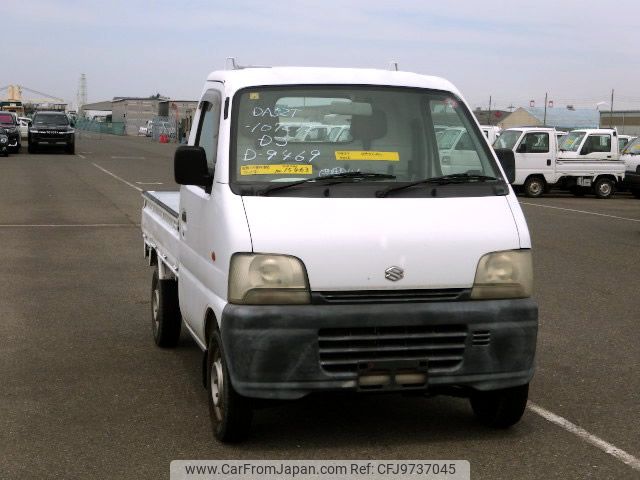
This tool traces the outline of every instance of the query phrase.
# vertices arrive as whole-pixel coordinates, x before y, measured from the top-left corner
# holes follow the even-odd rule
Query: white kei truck
[[[506,428],[518,422],[523,414],[534,369],[539,310],[531,292],[533,283],[531,241],[526,222],[508,179],[513,176],[513,153],[507,152],[498,160],[457,88],[444,79],[399,71],[294,67],[248,68],[211,72],[205,84],[187,145],[178,147],[174,159],[175,181],[181,185],[179,192],[144,192],[141,224],[145,254],[154,269],[151,291],[152,334],[159,347],[175,347],[183,325],[203,352],[203,374],[215,438],[224,442],[240,441],[249,434],[254,407],[276,400],[294,400],[319,391],[403,392],[430,396],[440,394],[468,397],[474,414],[488,426]],[[446,174],[436,139],[436,124],[463,128],[469,136],[463,163],[449,150]],[[288,124],[348,125],[349,134],[310,142],[287,132]],[[450,165],[466,165],[454,172]]]
[[[615,129],[588,129],[574,130],[564,135],[558,141],[558,132],[553,128],[531,127],[505,129],[493,145],[496,152],[504,149],[514,152],[516,169],[514,186],[529,197],[539,197],[553,188],[566,189],[578,197],[592,192],[597,198],[610,198],[625,176],[625,164],[619,158],[617,133]]]

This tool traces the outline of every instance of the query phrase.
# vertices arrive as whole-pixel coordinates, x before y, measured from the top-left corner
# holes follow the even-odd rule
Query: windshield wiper
[[[331,183],[343,183],[344,180],[355,182],[363,180],[373,180],[396,179],[395,175],[375,173],[371,172],[344,172],[342,173],[312,177],[280,185],[273,185],[261,190],[258,190],[256,193],[261,196],[266,196],[272,192],[285,189],[306,183],[323,182],[323,183],[328,180],[338,180],[340,181]]]
[[[402,185],[388,188],[384,190],[377,191],[376,196],[380,198],[385,197],[390,193],[399,191],[419,185],[426,184],[433,184],[442,185],[454,183],[470,183],[501,180],[498,178],[490,176],[462,173],[455,174],[452,174],[428,178]]]

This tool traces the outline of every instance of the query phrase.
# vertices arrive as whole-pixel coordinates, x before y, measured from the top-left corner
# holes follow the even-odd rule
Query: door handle
[[[605,158],[611,158],[611,155],[609,155]]]
[[[551,164],[551,159],[547,159],[547,166],[550,166]]]
[[[187,215],[186,211],[183,210],[181,214],[181,219],[183,223],[186,223],[187,221]]]

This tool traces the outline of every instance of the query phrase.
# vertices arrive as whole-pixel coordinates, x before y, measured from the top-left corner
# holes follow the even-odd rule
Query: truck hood
[[[467,288],[472,286],[478,261],[487,252],[520,248],[519,234],[506,196],[454,198],[346,198],[255,197],[250,196],[243,199],[254,252],[288,254],[300,258],[305,264],[312,291],[407,289]],[[393,266],[404,269],[404,277],[396,282],[385,279],[385,270]]]

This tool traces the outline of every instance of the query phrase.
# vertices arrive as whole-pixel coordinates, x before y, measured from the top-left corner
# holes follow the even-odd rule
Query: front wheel
[[[75,144],[69,144],[71,145],[67,145],[65,149],[66,153],[70,155],[74,155],[75,153]]]
[[[154,272],[152,280],[151,299],[152,330],[155,343],[160,347],[167,348],[175,347],[178,343],[180,335],[181,325],[181,317],[179,307],[177,282],[173,280],[159,280],[157,268]]]
[[[524,192],[527,197],[536,198],[542,196],[545,190],[546,186],[546,182],[539,177],[529,177],[524,184]]]
[[[253,413],[250,399],[242,396],[236,392],[231,383],[220,332],[216,330],[211,336],[207,353],[207,385],[210,416],[215,437],[220,441],[226,443],[240,442],[248,437],[250,431]]]
[[[475,391],[470,398],[470,402],[475,415],[483,423],[488,426],[496,428],[507,428],[517,423],[523,415],[528,401],[528,391],[529,385],[527,385],[492,391]]]
[[[613,195],[615,187],[615,183],[611,180],[606,178],[602,178],[597,180],[594,186],[594,192],[597,198],[605,199],[609,198]]]
[[[640,199],[640,189],[636,189],[631,191],[632,194],[635,198]]]
[[[28,153],[32,154],[36,153],[37,149],[37,148],[34,144],[30,143],[28,145]]]

